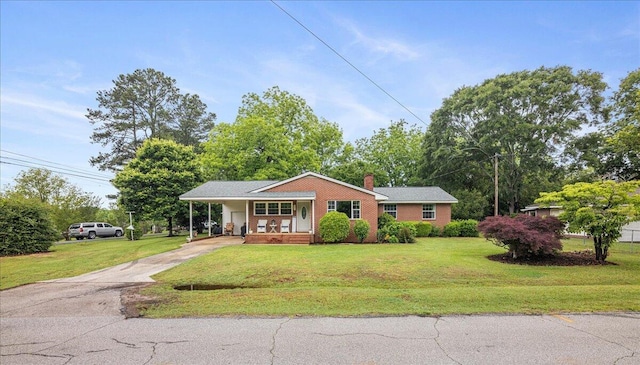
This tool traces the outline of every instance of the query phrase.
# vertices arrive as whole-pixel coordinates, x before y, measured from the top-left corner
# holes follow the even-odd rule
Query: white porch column
[[[192,241],[193,237],[193,205],[192,201],[189,201],[189,230],[190,238]]]
[[[315,235],[315,200],[311,200],[311,208],[312,212],[311,216],[312,220],[311,225],[311,230],[314,235]]]
[[[208,206],[208,236],[211,237],[211,204],[209,201]]]
[[[250,223],[249,220],[249,202],[247,199],[245,206],[245,219],[246,225],[245,230],[245,234],[246,236],[249,232]]]

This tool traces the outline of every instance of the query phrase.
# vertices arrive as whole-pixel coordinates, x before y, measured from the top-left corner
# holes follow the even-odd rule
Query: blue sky
[[[81,1],[55,2],[1,1],[0,6],[0,143],[3,161],[25,164],[14,159],[67,165],[67,180],[98,196],[117,192],[106,180],[114,176],[91,167],[87,160],[105,148],[90,143],[92,127],[84,116],[87,108],[96,108],[96,91],[112,88],[112,79],[140,68],[154,68],[174,78],[182,92],[197,93],[222,122],[233,122],[243,94],[251,92],[261,93],[273,85],[305,98],[316,114],[341,126],[346,141],[371,136],[374,131],[402,118],[425,129],[431,113],[440,106],[442,100],[463,85],[474,85],[499,74],[546,66],[567,65],[601,72],[614,90],[623,76],[640,66],[640,2],[420,2],[416,1],[400,2],[281,2],[277,3],[418,116],[420,121],[378,89],[269,1],[244,2],[149,2]],[[23,167],[2,163],[0,185],[9,184]]]

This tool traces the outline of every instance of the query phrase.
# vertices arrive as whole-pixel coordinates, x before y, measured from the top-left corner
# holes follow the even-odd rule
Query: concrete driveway
[[[243,243],[240,237],[223,237],[201,240],[186,244],[178,249],[74,277],[58,279],[28,285],[0,292],[0,318],[7,318],[12,317],[57,316],[121,315],[121,299],[120,295],[123,288],[137,286],[141,284],[154,282],[151,276],[175,266],[187,260],[223,247]]]
[[[198,255],[228,245],[241,243],[238,239],[226,237],[189,244],[177,250],[76,277],[35,284],[0,292],[0,364],[367,364],[615,364],[619,365],[640,364],[640,313],[522,316],[473,316],[358,318],[253,318],[125,319],[121,312],[121,293],[125,288],[150,282],[150,276]]]

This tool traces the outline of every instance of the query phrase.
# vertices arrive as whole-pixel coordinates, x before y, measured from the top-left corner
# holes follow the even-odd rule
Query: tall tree
[[[209,134],[213,128],[216,115],[208,112],[206,104],[202,102],[199,96],[194,94],[179,95],[178,102],[174,111],[172,120],[169,124],[174,140],[178,143],[188,146],[193,146],[196,151],[200,149],[201,142],[207,140]]]
[[[611,120],[597,131],[589,133],[576,139],[566,150],[570,171],[578,174],[578,179],[585,175],[592,180],[603,178],[626,181],[640,178],[640,69],[631,72],[621,80],[618,90],[614,92],[611,102],[612,116]]]
[[[485,196],[493,197],[493,163],[495,156],[499,156],[500,200],[506,202],[509,213],[517,211],[523,204],[533,200],[537,191],[559,185],[558,157],[563,147],[582,126],[599,124],[604,118],[602,93],[606,87],[601,74],[589,71],[573,71],[570,67],[560,66],[500,75],[477,86],[460,88],[450,97],[445,99],[442,106],[431,115],[431,122],[424,139],[423,148],[422,174],[425,181],[458,188],[476,188],[484,192]]]
[[[569,223],[569,232],[586,232],[593,238],[595,252],[597,260],[603,261],[607,258],[609,246],[620,237],[622,226],[640,217],[640,195],[638,191],[640,181],[632,181],[619,183],[610,180],[591,183],[583,182],[564,186],[561,191],[546,193],[541,193],[536,202],[545,205],[560,205],[564,209],[559,218]]]
[[[614,173],[620,180],[627,180],[640,179],[640,68],[631,72],[622,80],[618,89],[613,95],[615,123],[615,132],[606,142],[613,152],[617,159],[622,161],[623,167]]]
[[[364,187],[364,176],[368,174],[373,174],[375,179],[375,186],[389,186],[388,177],[384,170],[379,166],[365,161],[357,154],[355,146],[348,141],[344,147],[335,164],[327,171],[326,175],[335,179],[357,186]]]
[[[173,220],[188,213],[188,204],[179,200],[179,195],[192,189],[202,182],[200,166],[192,147],[178,144],[174,141],[157,139],[147,139],[142,145],[136,154],[135,158],[128,163],[122,171],[118,173],[113,181],[114,186],[120,190],[119,203],[129,211],[134,211],[145,219],[154,220],[166,219],[170,237],[173,233]]]
[[[57,231],[64,231],[74,222],[89,221],[94,219],[100,205],[100,198],[84,191],[77,186],[70,183],[62,177],[48,170],[40,168],[33,168],[20,172],[15,179],[15,184],[5,188],[5,197],[13,199],[19,198],[38,201],[48,207]]]
[[[192,145],[199,144],[206,136],[206,132],[213,126],[214,114],[206,112],[206,105],[202,103],[197,95],[181,95],[174,79],[159,71],[149,68],[136,70],[131,74],[121,75],[113,81],[114,87],[109,90],[102,90],[97,92],[98,109],[89,109],[86,116],[95,127],[90,141],[111,149],[107,152],[102,152],[90,159],[90,163],[102,170],[118,171],[135,156],[137,150],[144,140],[151,138],[174,138],[178,141]]]
[[[385,176],[375,176],[379,184],[384,181],[388,186],[406,186],[419,184],[418,166],[421,149],[421,143],[424,137],[422,130],[414,125],[410,125],[402,119],[396,122],[392,122],[387,128],[381,128],[375,132],[371,138],[362,138],[356,141],[357,156],[366,164],[379,167],[383,172]]]
[[[302,97],[281,90],[277,87],[273,87],[260,96],[251,92],[244,96],[235,123],[219,123],[213,129],[210,140],[205,143],[202,161],[208,178],[232,180],[261,179],[280,179],[294,176],[305,171],[313,171],[324,173],[334,164],[343,145],[342,132],[336,124],[317,117]]]

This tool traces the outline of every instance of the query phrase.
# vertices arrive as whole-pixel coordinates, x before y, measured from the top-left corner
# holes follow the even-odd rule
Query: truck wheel
[[[88,235],[88,239],[95,239],[96,237],[96,233],[92,231],[93,232],[89,232]]]
[[[121,237],[122,235],[122,231],[118,230],[116,230],[115,235],[115,237]]]

